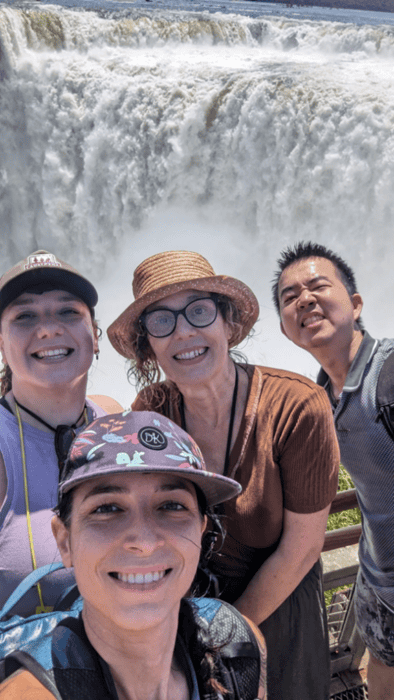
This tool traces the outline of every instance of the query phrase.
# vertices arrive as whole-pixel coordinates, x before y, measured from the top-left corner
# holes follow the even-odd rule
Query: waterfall
[[[2,229],[2,269],[42,246],[74,264],[97,283],[102,301],[98,310],[104,328],[131,300],[131,274],[135,266],[149,254],[172,248],[194,249],[206,255],[218,272],[236,275],[251,285],[262,303],[261,321],[254,342],[245,348],[250,359],[313,374],[315,369],[307,355],[281,338],[268,291],[279,250],[295,241],[308,238],[331,246],[354,265],[367,306],[363,316],[369,331],[380,336],[393,334],[392,290],[394,202],[394,26],[200,12],[124,10],[87,11],[49,5],[12,7],[2,5],[0,11],[0,217]],[[104,343],[104,362],[92,374],[92,391],[111,393],[115,375],[120,378],[123,404],[133,391],[125,386],[124,365]]]

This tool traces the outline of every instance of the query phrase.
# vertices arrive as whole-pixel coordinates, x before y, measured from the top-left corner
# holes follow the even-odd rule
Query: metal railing
[[[360,637],[355,626],[355,619],[353,599],[353,587],[357,576],[358,564],[352,564],[323,574],[323,583],[325,591],[337,588],[341,586],[348,586],[345,590],[335,592],[327,610],[327,614],[330,643],[332,679],[330,697],[334,700],[364,700],[368,698],[367,690],[358,671],[365,650],[365,646]],[[361,532],[361,524],[326,532],[323,553],[358,543]],[[330,514],[352,509],[358,506],[355,490],[351,489],[337,494],[331,506]]]

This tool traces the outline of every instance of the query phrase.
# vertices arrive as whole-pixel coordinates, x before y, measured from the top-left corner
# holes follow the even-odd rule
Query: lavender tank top
[[[18,583],[33,570],[27,527],[20,440],[17,419],[7,409],[0,405],[0,449],[6,468],[8,483],[7,494],[0,511],[0,610]],[[53,435],[23,423],[30,510],[35,554],[38,567],[61,560],[51,529],[52,509],[57,504],[58,462],[55,451]],[[53,606],[63,591],[75,582],[72,569],[64,569],[50,574],[40,582],[45,606]],[[36,608],[40,603],[35,587],[16,605],[11,614],[26,616],[34,614]],[[105,415],[105,411],[91,401],[87,400],[89,420]]]

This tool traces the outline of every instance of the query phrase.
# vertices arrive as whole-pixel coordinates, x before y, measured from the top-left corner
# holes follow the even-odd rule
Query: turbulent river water
[[[236,275],[251,285],[261,302],[261,317],[254,340],[244,347],[249,359],[314,375],[316,365],[281,336],[270,298],[270,282],[279,252],[286,245],[308,238],[331,246],[354,265],[366,304],[363,318],[372,335],[393,335],[394,115],[394,14],[292,8],[252,2],[76,2],[68,0],[62,3],[4,2],[0,4],[0,213],[3,268],[42,246],[75,264],[96,283],[101,296],[98,314],[103,328],[131,301],[131,271],[147,255],[170,248],[194,249],[206,255],[218,272]],[[126,383],[124,363],[104,340],[102,355],[90,378],[90,392],[112,394],[126,406],[134,392]]]

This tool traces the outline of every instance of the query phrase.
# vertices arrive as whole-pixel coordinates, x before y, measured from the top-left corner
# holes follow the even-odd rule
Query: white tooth
[[[39,358],[55,356],[59,356],[61,355],[63,356],[67,354],[67,350],[65,349],[58,349],[56,350],[52,350],[42,351],[38,353]]]
[[[164,577],[165,570],[158,572],[152,572],[145,574],[128,574],[130,575],[118,573],[117,576],[118,579],[126,583],[133,584],[148,584],[159,580]]]
[[[192,359],[204,353],[204,349],[199,349],[201,350],[196,350],[184,353],[177,354],[176,357],[178,359]]]

